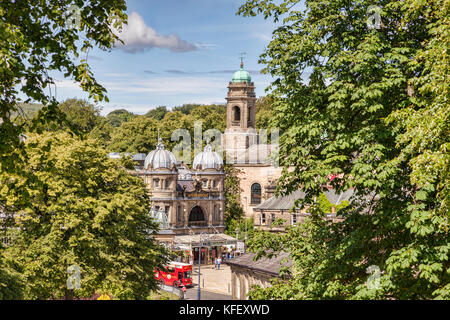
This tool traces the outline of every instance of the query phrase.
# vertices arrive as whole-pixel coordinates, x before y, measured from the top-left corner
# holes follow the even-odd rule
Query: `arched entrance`
[[[188,224],[191,225],[198,225],[205,224],[206,222],[204,213],[201,207],[199,206],[194,206],[191,210],[189,215]]]

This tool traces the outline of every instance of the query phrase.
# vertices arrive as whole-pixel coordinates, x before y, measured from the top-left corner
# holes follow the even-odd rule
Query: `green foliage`
[[[271,127],[271,120],[273,117],[273,104],[274,102],[272,97],[271,96],[267,96],[265,97],[261,97],[257,99],[255,107],[255,118],[256,116],[255,124],[257,129],[270,129]]]
[[[111,129],[107,134],[102,132],[102,128],[98,130],[94,129],[95,133],[95,137],[101,137],[106,144],[108,149],[113,152],[128,152],[132,153],[141,152],[147,153],[154,149],[157,143],[157,133],[159,128],[160,136],[163,140],[166,149],[171,150],[181,142],[179,141],[172,141],[172,135],[176,129],[187,129],[191,137],[191,144],[193,143],[194,133],[194,124],[197,120],[202,122],[202,131],[204,132],[209,129],[217,129],[223,131],[226,125],[225,116],[226,108],[221,105],[191,105],[187,108],[174,108],[174,111],[167,111],[165,107],[160,107],[151,111],[145,115],[133,115],[124,110],[120,110],[114,111],[115,114],[110,113],[107,117],[111,126],[114,127],[112,120],[115,115],[124,116],[119,127]],[[194,148],[191,148],[191,160],[193,157]],[[109,127],[105,127],[105,131],[108,131]],[[190,111],[186,114],[186,110]]]
[[[226,228],[225,229],[225,233],[231,236],[235,236],[235,230],[239,220],[240,221],[243,218],[244,214],[242,207],[240,203],[240,196],[241,192],[240,185],[240,181],[238,175],[240,170],[227,163],[224,168],[225,172],[225,186],[224,184],[225,192],[225,210],[224,219]]]
[[[23,294],[25,286],[23,276],[17,272],[11,267],[6,266],[4,260],[2,251],[4,250],[0,242],[0,300],[18,300],[23,299]]]
[[[118,36],[113,33],[113,28],[120,28],[127,17],[125,13],[126,5],[124,0],[101,0],[94,2],[81,0],[41,1],[32,0],[28,1],[1,1],[0,6],[0,84],[0,159],[2,170],[13,172],[19,163],[13,160],[19,153],[23,153],[23,145],[19,138],[25,129],[21,126],[15,126],[11,120],[12,113],[17,112],[21,102],[27,103],[34,102],[44,105],[33,120],[32,128],[48,121],[65,122],[65,116],[57,108],[58,104],[53,94],[54,79],[49,75],[53,71],[62,72],[66,78],[72,78],[95,102],[108,100],[105,94],[106,90],[94,78],[88,62],[88,51],[95,47],[105,50],[112,48],[118,40]],[[72,14],[71,6],[77,6],[81,9],[79,23],[75,26],[67,24],[69,15]]]
[[[108,123],[111,127],[120,127],[123,122],[127,122],[136,117],[136,115],[124,109],[119,109],[111,112],[106,116],[106,119]]]
[[[159,291],[155,292],[152,292],[147,298],[147,300],[179,300],[180,298],[178,295],[164,291]]]
[[[244,241],[250,239],[253,235],[255,229],[254,228],[254,223],[253,218],[246,218],[240,217],[238,218],[234,218],[227,221],[226,225],[226,229],[225,233],[231,236],[235,237],[237,236],[237,240]],[[238,234],[236,235],[236,229],[238,230]]]
[[[276,79],[271,85],[274,113],[272,123],[283,132],[280,143],[280,164],[285,167],[278,189],[288,193],[302,187],[306,194],[305,200],[298,203],[312,207],[312,217],[300,226],[289,228],[286,234],[256,234],[252,241],[252,248],[261,256],[269,249],[288,251],[294,261],[293,278],[268,288],[255,290],[254,298],[305,299],[450,299],[449,228],[449,112],[448,105],[450,0],[367,1],[321,0],[306,1],[304,10],[295,0],[275,1],[249,0],[239,9],[239,13],[248,16],[261,14],[282,24],[273,32],[273,38],[259,61],[267,65],[264,71]],[[320,210],[314,207],[314,198],[320,197],[327,182],[338,191],[354,188],[358,191],[358,200],[339,212],[346,218],[343,222],[330,225],[321,219]],[[365,269],[376,264],[382,271],[379,289],[368,289],[365,283],[369,276]],[[372,13],[368,9],[373,4],[380,8],[381,24],[379,29],[370,29],[366,23]],[[330,174],[339,174],[330,183],[327,178]]]
[[[17,231],[11,244],[2,253],[2,258],[16,273],[20,273],[25,283],[24,298],[29,299],[61,298],[67,296],[66,283],[68,277],[67,268],[72,264],[81,268],[81,288],[74,291],[76,297],[89,297],[96,293],[108,293],[120,299],[144,299],[150,291],[157,288],[152,269],[165,263],[166,252],[151,236],[157,229],[157,225],[148,214],[150,207],[150,201],[143,180],[124,170],[119,162],[109,159],[105,150],[91,139],[80,140],[62,132],[47,132],[41,135],[28,134],[26,145],[28,160],[27,166],[22,168],[27,178],[2,172],[0,176],[0,204],[9,208],[15,215],[12,227]]]
[[[168,112],[166,107],[164,106],[160,106],[156,108],[151,110],[145,114],[145,116],[153,118],[157,120],[162,120],[167,112]]]
[[[138,116],[129,121],[122,123],[122,125],[111,133],[111,138],[109,146],[108,144],[108,149],[113,152],[146,153],[155,148],[157,141],[157,129],[158,125],[156,119]]]
[[[337,206],[332,204],[323,193],[318,197],[319,208],[322,213],[331,213],[334,205],[336,212],[346,207],[350,204],[348,201],[343,201],[338,205]]]
[[[66,119],[70,122],[77,132],[88,133],[96,127],[100,120],[100,109],[91,104],[85,100],[72,99],[68,99],[59,105],[59,109],[66,115]]]
[[[201,105],[195,104],[183,104],[182,106],[178,106],[173,108],[172,110],[175,111],[179,111],[184,114],[186,115],[190,114],[192,110]]]

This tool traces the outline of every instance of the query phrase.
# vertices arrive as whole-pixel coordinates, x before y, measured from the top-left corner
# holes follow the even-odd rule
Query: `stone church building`
[[[269,157],[272,152],[276,154],[278,146],[277,147],[276,142],[272,144],[267,144],[267,136],[271,133],[263,131],[257,132],[255,126],[256,100],[254,84],[249,73],[243,69],[243,63],[241,62],[240,70],[234,73],[232,81],[228,84],[226,129],[222,137],[222,147],[226,156],[226,163],[233,163],[234,167],[239,170],[239,174],[241,193],[240,200],[246,217],[250,218],[254,218],[254,208],[272,196],[274,191],[276,182],[281,175],[281,168],[275,165]],[[255,226],[261,219],[255,218]]]

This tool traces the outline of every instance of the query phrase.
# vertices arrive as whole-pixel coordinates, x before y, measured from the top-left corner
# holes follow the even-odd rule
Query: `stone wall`
[[[252,285],[258,285],[264,288],[270,286],[270,280],[275,276],[271,274],[253,270],[231,265],[231,282],[232,300],[244,300],[248,299],[247,295]]]
[[[259,204],[251,204],[251,187],[255,182],[261,185],[261,203],[266,200],[272,195],[271,190],[268,186],[275,183],[281,175],[281,167],[276,168],[270,165],[256,164],[240,164],[234,166],[241,171],[238,175],[240,182],[241,193],[240,195],[242,207],[247,218],[251,218],[254,217],[253,208]]]

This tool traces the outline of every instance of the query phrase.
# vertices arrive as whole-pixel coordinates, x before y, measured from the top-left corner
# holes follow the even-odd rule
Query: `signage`
[[[245,243],[240,241],[238,241],[236,245],[236,251],[239,252],[244,253],[245,251]]]
[[[187,198],[207,198],[209,197],[209,193],[205,192],[201,192],[195,191],[193,192],[191,192],[187,193]]]

